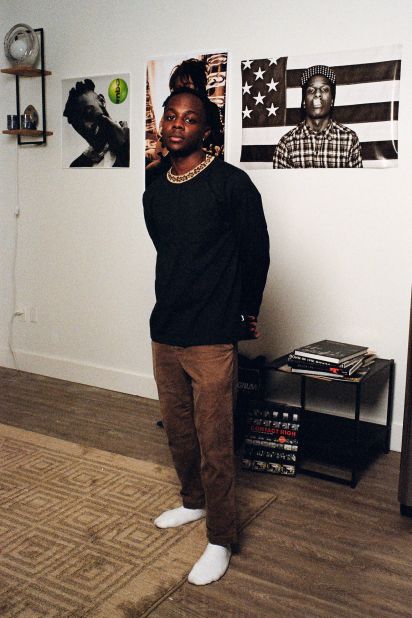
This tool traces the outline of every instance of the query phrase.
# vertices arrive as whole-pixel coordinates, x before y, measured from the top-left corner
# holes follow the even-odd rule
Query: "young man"
[[[304,119],[299,125],[284,135],[276,146],[273,163],[273,168],[291,168],[362,167],[361,150],[359,140],[355,132],[347,127],[335,121],[332,116],[336,90],[336,77],[334,71],[325,65],[315,65],[305,70],[301,76],[302,94],[301,112]]]
[[[237,343],[243,315],[248,316],[251,337],[257,336],[256,324],[269,264],[269,245],[266,225],[259,193],[244,172],[205,153],[201,145],[210,132],[209,100],[204,95],[187,87],[174,90],[164,103],[163,139],[171,158],[171,168],[150,185],[143,197],[146,225],[157,251],[156,276],[156,303],[150,320],[154,369],[163,421],[176,470],[181,483],[182,506],[163,513],[154,522],[160,528],[174,527],[206,517],[208,544],[204,553],[189,574],[189,582],[202,586],[218,579],[226,572],[231,554],[231,545],[237,542],[233,440],[233,410],[237,376]]]
[[[193,58],[184,61],[174,67],[170,76],[169,83],[170,93],[183,87],[195,90],[205,97],[208,97],[206,88],[207,84],[206,62]],[[220,110],[216,103],[209,101],[208,109],[210,118],[210,130],[207,138],[202,145],[204,150],[223,159],[224,153],[224,129],[222,123],[220,113],[224,118],[224,109]],[[146,187],[159,175],[167,168],[168,170],[171,165],[170,156],[161,137],[155,146],[153,158],[146,166],[145,179],[146,183]]]
[[[95,93],[95,85],[92,80],[87,79],[82,82],[76,82],[75,87],[70,90],[63,114],[79,135],[90,145],[84,152],[71,163],[70,167],[129,167],[130,150],[129,141],[129,129],[124,122],[118,123],[111,118],[107,110],[104,95]]]

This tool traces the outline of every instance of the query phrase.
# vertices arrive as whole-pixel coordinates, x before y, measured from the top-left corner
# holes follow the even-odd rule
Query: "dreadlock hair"
[[[90,91],[93,92],[95,91],[95,86],[94,82],[90,79],[86,79],[83,81],[77,81],[75,87],[70,89],[68,98],[65,107],[63,114],[64,117],[67,117],[69,123],[72,124],[73,116],[75,116],[77,111],[77,102],[79,97],[85,93]]]
[[[179,87],[172,91],[165,100],[163,104],[164,109],[168,105],[171,99],[176,96],[182,94],[189,94],[194,96],[199,99],[202,103],[205,114],[205,119],[208,126],[212,126],[213,122],[212,112],[211,111],[213,103],[209,100],[206,94],[197,90],[187,87]]]
[[[194,96],[199,99],[202,103],[205,114],[205,120],[207,125],[211,130],[209,136],[204,141],[204,146],[207,148],[214,145],[218,145],[219,146],[223,144],[223,129],[220,118],[219,109],[217,105],[208,99],[206,93],[187,87],[180,87],[171,92],[164,102],[163,107],[165,108],[173,97],[182,94],[189,94]]]
[[[176,90],[176,83],[178,79],[191,78],[194,88],[199,91],[206,93],[206,85],[207,81],[206,72],[206,63],[202,60],[191,58],[184,61],[174,67],[171,73],[169,81],[169,87],[170,91]]]

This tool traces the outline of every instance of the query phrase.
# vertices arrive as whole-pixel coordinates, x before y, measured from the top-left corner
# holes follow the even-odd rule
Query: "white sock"
[[[227,569],[230,561],[231,554],[231,550],[229,546],[225,546],[208,543],[205,551],[199,560],[195,564],[189,574],[188,579],[189,583],[197,585],[205,585],[218,580],[223,576]]]
[[[205,517],[206,513],[205,509],[189,509],[182,506],[174,509],[168,510],[164,512],[154,520],[154,524],[159,528],[168,528],[175,527],[198,520]]]

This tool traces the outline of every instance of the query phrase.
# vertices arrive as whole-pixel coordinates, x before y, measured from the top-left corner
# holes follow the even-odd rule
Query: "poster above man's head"
[[[401,45],[294,57],[293,56],[242,61],[242,148],[241,161],[243,169],[274,168],[327,168],[396,167],[398,157],[398,122],[401,55]]]
[[[207,154],[220,158],[224,158],[224,141],[227,52],[192,54],[160,58],[151,60],[147,63],[146,97],[145,158],[146,186],[170,168],[170,158],[168,150],[162,140],[162,122],[164,110],[164,103],[171,93],[182,88],[190,88],[209,100],[208,111],[208,118],[210,129],[204,139],[203,148]]]

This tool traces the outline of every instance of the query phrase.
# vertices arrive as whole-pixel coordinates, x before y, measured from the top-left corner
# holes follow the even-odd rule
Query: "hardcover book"
[[[367,353],[368,347],[327,340],[323,340],[298,348],[294,352],[295,355],[306,358],[310,358],[339,364],[366,353]]]
[[[243,452],[242,465],[245,469],[256,471],[269,472],[273,474],[295,475],[298,449],[298,439],[300,424],[301,408],[271,401],[250,401],[247,419],[246,435]]]
[[[336,363],[300,356],[293,353],[288,355],[288,365],[292,367],[303,369],[311,369],[325,371],[329,371],[330,368],[344,369],[349,368],[354,364],[372,355],[365,352],[365,353],[344,362]]]
[[[316,379],[331,381],[334,380],[341,380],[341,381],[357,383],[361,381],[369,372],[377,360],[373,354],[370,360],[366,359],[356,371],[351,375],[347,376],[324,372],[309,372],[304,369],[301,373],[312,377]],[[279,371],[287,373],[292,373],[293,369],[290,365],[286,364],[278,367]]]
[[[351,364],[344,367],[340,367],[335,365],[328,367],[320,367],[310,366],[302,367],[303,363],[299,366],[292,365],[292,373],[305,373],[310,375],[331,376],[339,376],[341,377],[350,376],[358,370],[362,365],[364,361],[364,356],[362,355],[359,359],[355,359]]]
[[[250,470],[290,476],[295,476],[296,472],[296,466],[288,464],[283,464],[279,462],[271,462],[254,459],[246,458],[246,457],[242,459],[242,468]]]

